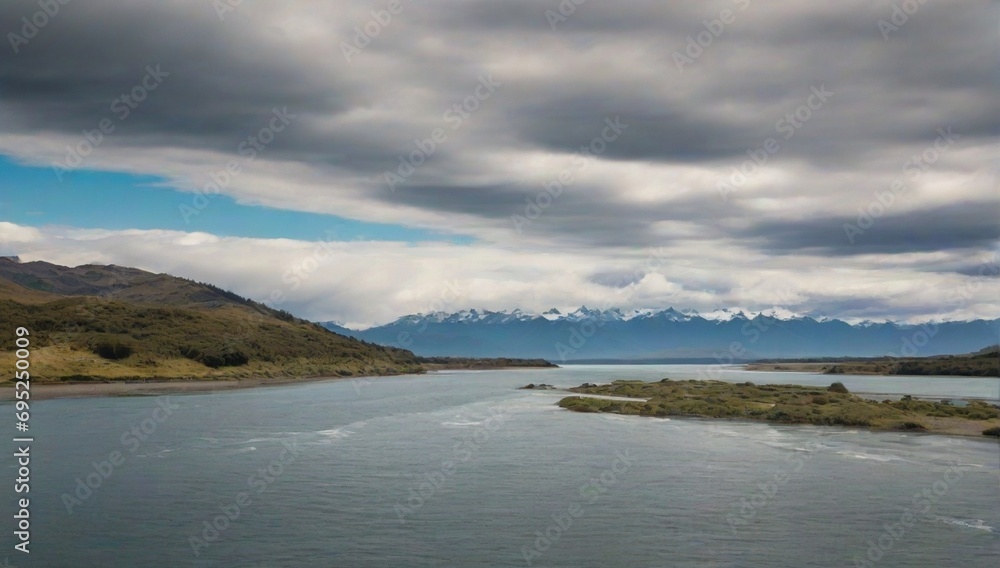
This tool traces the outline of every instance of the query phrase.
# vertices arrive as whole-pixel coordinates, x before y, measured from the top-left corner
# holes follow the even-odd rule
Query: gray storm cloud
[[[19,160],[45,165],[62,158],[61,149],[108,116],[112,102],[141,83],[147,66],[157,65],[170,74],[97,149],[88,167],[153,174],[176,180],[202,172],[198,156],[231,157],[241,141],[259,129],[276,108],[288,108],[300,118],[268,148],[259,168],[222,191],[264,205],[439,229],[474,236],[473,247],[523,254],[555,249],[579,260],[580,283],[594,282],[624,269],[618,259],[641,260],[645,250],[667,246],[675,260],[727,271],[787,270],[791,261],[806,275],[836,261],[891,282],[930,272],[975,278],[973,258],[998,249],[1000,201],[995,173],[1000,114],[994,73],[1000,8],[995,2],[848,1],[830,4],[728,0],[701,3],[524,1],[330,2],[308,1],[217,4],[206,0],[56,2],[59,13],[38,17],[42,2],[17,0],[0,4],[0,31],[6,35],[0,65],[0,151]],[[864,291],[836,281],[803,284],[828,313],[851,313]],[[629,124],[614,140],[598,141],[609,119]],[[931,154],[941,128],[958,134],[953,144]],[[405,161],[414,168],[396,188],[385,182]],[[878,310],[888,316],[913,313],[887,300]],[[488,75],[499,85],[486,96],[477,88]],[[658,302],[655,282],[647,277],[648,302]],[[907,189],[886,197],[894,181],[902,179]],[[867,224],[854,239],[843,226]],[[739,292],[746,304],[757,294],[749,287]],[[691,291],[690,304],[708,301]],[[511,220],[536,213],[526,225]],[[925,156],[916,170],[906,163]]]

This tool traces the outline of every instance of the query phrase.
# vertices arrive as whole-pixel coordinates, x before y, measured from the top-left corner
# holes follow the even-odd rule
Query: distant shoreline
[[[297,378],[290,377],[272,378],[220,379],[215,380],[193,379],[107,380],[107,381],[59,383],[51,382],[33,382],[30,391],[32,400],[44,400],[74,398],[133,396],[156,396],[172,394],[206,393],[263,387],[296,385],[332,381],[345,381],[358,380],[369,381],[393,377],[418,376],[422,374],[396,374],[394,375],[362,375],[347,377],[334,377],[328,376]],[[499,370],[535,368],[547,368],[515,366],[462,369],[448,368],[442,367],[428,370],[427,375],[446,370]],[[0,402],[14,401],[14,390],[12,382],[0,387]]]
[[[825,374],[832,365],[828,363],[787,362],[789,363],[750,363],[743,365],[743,369],[749,371],[776,372],[810,372],[820,374]],[[878,374],[872,372],[858,374]]]
[[[850,359],[826,361],[763,361],[743,365],[744,370],[762,372],[797,372],[823,374],[832,376],[841,375],[857,375],[919,377],[923,376],[993,378],[1000,376],[1000,363],[996,359],[951,357],[952,358],[926,358],[893,360],[879,359]]]

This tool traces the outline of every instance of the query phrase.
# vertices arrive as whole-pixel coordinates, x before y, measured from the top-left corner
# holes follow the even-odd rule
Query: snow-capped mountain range
[[[355,331],[330,322],[322,324],[333,331],[379,344],[403,347],[425,356],[501,357],[542,357],[558,363],[584,359],[675,359],[732,360],[787,357],[922,356],[973,352],[1000,341],[1000,320],[911,324],[866,321],[852,324],[836,319],[797,314],[781,308],[752,312],[739,309],[718,309],[708,313],[670,308],[659,309],[592,309],[585,306],[566,313],[554,308],[537,315],[517,309],[505,312],[475,309],[404,316],[388,324]]]
[[[625,321],[658,318],[668,321],[689,321],[695,318],[717,321],[728,321],[736,319],[748,320],[758,316],[777,319],[798,319],[808,317],[780,308],[774,308],[758,312],[745,311],[737,309],[719,309],[704,313],[693,310],[677,310],[672,307],[661,309],[648,308],[628,310],[624,311],[618,308],[601,309],[591,309],[583,306],[571,312],[564,313],[555,308],[550,309],[540,314],[525,312],[519,309],[497,311],[470,309],[451,313],[440,311],[424,314],[416,314],[404,316],[396,320],[393,324],[430,322],[437,323],[475,323],[496,324],[509,323],[515,321],[529,321],[540,318],[550,321],[560,321],[577,322],[589,319],[602,322]]]

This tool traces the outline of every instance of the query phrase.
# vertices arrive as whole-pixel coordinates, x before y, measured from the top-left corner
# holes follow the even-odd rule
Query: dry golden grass
[[[38,304],[52,301],[60,299],[60,296],[53,294],[41,291],[29,289],[4,279],[0,277],[0,299],[9,299],[24,304]]]

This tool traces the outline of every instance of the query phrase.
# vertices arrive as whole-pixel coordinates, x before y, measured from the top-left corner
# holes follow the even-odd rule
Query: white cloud
[[[877,257],[836,265],[801,268],[804,259],[790,258],[764,266],[751,256],[742,258],[729,246],[719,254],[710,253],[720,243],[705,243],[700,251],[661,249],[627,258],[584,252],[539,251],[531,256],[489,245],[467,246],[437,243],[414,244],[391,242],[336,242],[238,238],[166,231],[104,231],[101,235],[72,229],[35,229],[2,222],[0,234],[28,236],[5,240],[4,253],[18,253],[24,261],[43,260],[72,266],[93,263],[125,265],[210,282],[314,320],[336,320],[359,326],[388,322],[403,314],[468,308],[545,310],[551,307],[571,309],[581,305],[631,308],[672,306],[710,311],[719,305],[757,311],[779,306],[800,313],[814,306],[869,305],[863,310],[822,314],[854,320],[883,318],[922,321],[931,317],[953,319],[1000,316],[997,301],[1000,278],[974,279],[954,273],[925,273],[904,265],[873,271],[884,260]],[[594,267],[616,272],[624,283],[632,274],[640,279],[632,289],[593,281]],[[996,258],[982,257],[979,262],[995,268]]]
[[[546,309],[628,302],[620,307],[769,308],[782,301],[788,309],[846,317],[910,319],[999,315],[995,281],[966,276],[978,256],[997,249],[997,137],[998,98],[981,70],[994,54],[979,38],[995,32],[997,3],[971,1],[959,8],[929,3],[890,42],[882,39],[875,22],[891,13],[892,1],[804,2],[588,3],[554,33],[537,1],[459,2],[436,0],[410,3],[348,64],[340,47],[371,19],[372,5],[348,1],[246,3],[220,21],[210,3],[199,0],[153,3],[106,1],[78,6],[16,56],[0,59],[5,88],[0,94],[0,154],[48,166],[109,113],[108,103],[150,62],[160,62],[172,75],[86,158],[82,167],[163,177],[167,186],[188,192],[187,206],[213,200],[196,195],[233,159],[243,170],[219,191],[239,202],[472,236],[475,244],[334,243],[331,256],[306,279],[293,274],[311,257],[317,244],[284,239],[246,239],[209,235],[193,222],[189,232],[56,229],[0,224],[0,241],[9,252],[62,263],[115,262],[211,281],[262,300],[276,290],[288,295],[287,307],[305,316],[361,323],[381,322],[434,305],[447,282],[463,285],[462,307]],[[398,191],[390,192],[382,176],[437,127],[448,137]],[[682,73],[671,56],[725,8],[737,10],[736,20]],[[852,244],[842,227],[903,175],[911,187]],[[771,135],[782,147],[723,203],[716,187]],[[283,106],[298,117],[253,161],[238,152],[239,145]],[[960,138],[920,177],[906,175],[905,162],[934,143],[937,129],[952,127]],[[573,179],[520,234],[510,219],[564,171]],[[804,103],[819,84],[836,93],[786,140],[777,130],[778,121]],[[597,276],[634,272],[654,249],[669,259],[623,296]],[[484,72],[502,84],[453,130],[445,112],[473,93]],[[630,126],[597,157],[580,164],[574,154],[602,132],[605,119],[618,116]],[[982,284],[965,303],[949,302],[949,294],[971,283]],[[20,5],[0,5],[0,16],[18,22]],[[158,33],[135,33],[153,21]]]
[[[42,232],[35,228],[17,225],[9,222],[0,221],[0,244],[5,244],[9,246],[26,244],[41,240],[42,236]]]

